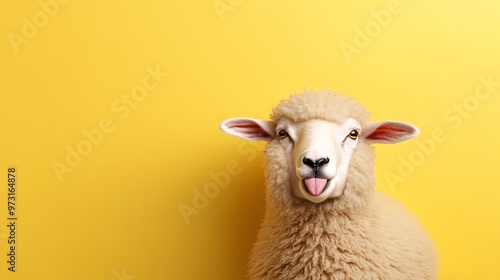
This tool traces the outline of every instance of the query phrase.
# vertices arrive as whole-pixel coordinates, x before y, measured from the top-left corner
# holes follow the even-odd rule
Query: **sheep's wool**
[[[342,196],[316,204],[293,196],[290,187],[290,178],[283,148],[277,140],[273,140],[266,146],[266,210],[265,217],[250,256],[249,269],[249,279],[287,279],[399,279],[437,279],[437,255],[431,240],[416,218],[399,203],[375,190],[374,167],[374,150],[367,143],[360,141],[354,153],[349,169],[346,189]],[[277,121],[282,118],[287,118],[298,122],[315,118],[337,121],[350,117],[357,119],[363,126],[369,122],[370,116],[363,106],[342,94],[323,92],[317,93],[308,91],[301,94],[292,95],[290,99],[281,102],[273,111],[272,120]]]

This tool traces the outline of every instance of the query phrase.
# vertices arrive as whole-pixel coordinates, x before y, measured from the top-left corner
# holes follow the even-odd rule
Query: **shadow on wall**
[[[220,228],[221,233],[228,238],[224,240],[225,244],[221,244],[221,248],[224,248],[223,255],[241,271],[236,275],[225,275],[226,279],[242,279],[246,274],[246,266],[252,245],[256,240],[257,233],[264,215],[265,198],[264,191],[265,193],[264,176],[261,161],[257,160],[243,170],[239,177],[235,179],[229,187],[228,195],[224,197],[225,200],[221,209],[224,214],[220,219],[225,226]],[[233,271],[234,274],[239,271]]]
[[[233,148],[229,147],[214,147],[212,154],[204,162],[211,162],[211,169],[206,176],[207,180],[204,184],[194,187],[191,192],[191,197],[178,205],[179,214],[185,223],[189,233],[200,242],[198,246],[206,248],[217,248],[216,254],[209,257],[205,255],[199,259],[190,261],[199,262],[199,266],[206,266],[211,272],[216,274],[213,279],[243,279],[246,274],[246,266],[251,248],[256,239],[257,233],[263,218],[265,202],[265,182],[263,162],[264,158],[263,150],[265,146],[254,142],[242,141]],[[214,158],[220,157],[221,153],[228,155],[216,163],[212,162]],[[202,231],[211,244],[206,244],[207,239],[198,237]],[[232,263],[231,268],[226,268],[228,263]]]

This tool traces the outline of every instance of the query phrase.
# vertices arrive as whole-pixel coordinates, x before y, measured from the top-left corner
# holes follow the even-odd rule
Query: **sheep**
[[[370,144],[379,143],[389,144],[407,140],[419,134],[418,128],[410,124],[394,121],[371,123],[369,113],[362,105],[346,95],[327,91],[307,91],[291,95],[288,100],[283,100],[272,110],[271,121],[248,118],[234,118],[223,121],[219,127],[223,132],[248,140],[268,141],[265,149],[266,205],[264,219],[250,254],[247,275],[249,279],[364,279],[437,279],[437,253],[430,237],[418,220],[400,203],[375,190],[374,165],[374,149]]]

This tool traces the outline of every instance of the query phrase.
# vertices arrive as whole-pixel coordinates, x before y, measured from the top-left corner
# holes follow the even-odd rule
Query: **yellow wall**
[[[394,119],[415,123],[421,130],[420,138],[396,145],[377,147],[376,175],[379,189],[402,201],[421,219],[434,239],[440,254],[440,279],[499,279],[500,184],[497,160],[500,156],[498,121],[500,117],[500,3],[494,0],[464,1],[420,1],[398,0],[356,1],[252,1],[237,0],[201,1],[37,1],[2,1],[0,5],[0,69],[1,93],[0,110],[0,179],[0,279],[242,279],[247,256],[263,213],[262,144],[245,142],[219,132],[218,123],[226,118],[240,116],[266,118],[277,101],[305,88],[328,89],[346,92],[370,108],[375,121]],[[16,168],[15,233],[16,273],[8,271],[9,263],[8,174],[8,167]],[[184,218],[179,208],[191,214]]]

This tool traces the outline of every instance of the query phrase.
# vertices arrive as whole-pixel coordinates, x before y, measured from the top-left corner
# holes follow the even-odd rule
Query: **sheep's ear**
[[[368,143],[377,143],[388,144],[400,142],[417,136],[419,132],[418,128],[410,124],[401,122],[393,121],[387,121],[385,122],[371,123],[364,128],[362,133],[364,138],[366,139]]]
[[[259,120],[250,118],[233,118],[224,121],[221,123],[220,128],[223,132],[246,140],[250,140],[271,141],[275,136],[275,129],[276,125],[270,121]]]

